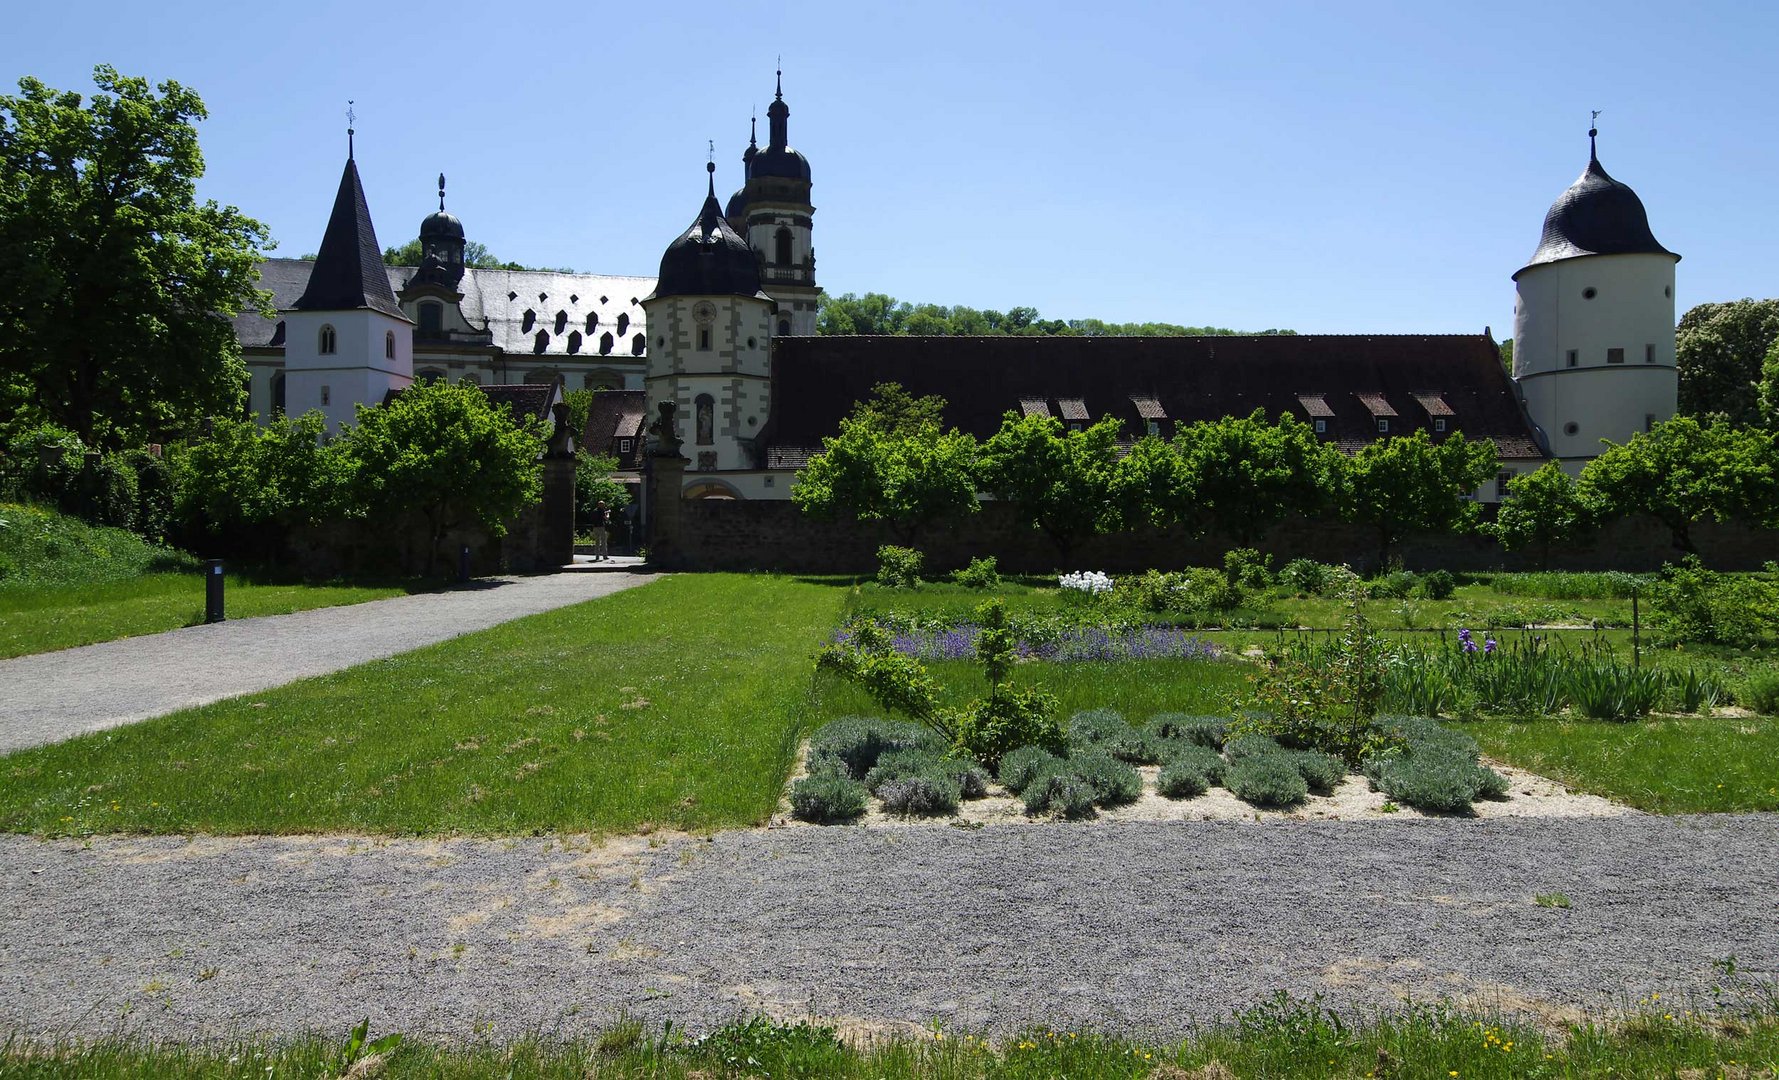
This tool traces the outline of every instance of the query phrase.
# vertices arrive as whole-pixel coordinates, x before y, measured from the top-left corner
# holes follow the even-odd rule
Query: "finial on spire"
[[[346,113],[349,125],[348,129],[349,147],[349,160],[352,160],[354,156],[354,128],[356,117],[353,107],[354,103],[354,99],[349,99],[347,113]]]
[[[776,99],[782,100],[782,54],[777,58],[777,69],[776,74],[777,78],[776,95]]]
[[[446,179],[445,175],[441,172],[438,178],[438,183],[439,205],[440,212],[444,212],[445,208],[445,197]]]
[[[1597,148],[1596,143],[1597,133],[1597,119],[1603,110],[1591,110],[1589,135],[1590,141],[1590,159],[1597,160]]]
[[[716,167],[714,163],[714,149],[712,152],[713,156],[712,160],[707,163],[708,183],[708,194],[711,199],[715,199],[714,184],[714,175]]]
[[[753,109],[753,113],[750,117],[750,147],[757,147],[757,109]]]

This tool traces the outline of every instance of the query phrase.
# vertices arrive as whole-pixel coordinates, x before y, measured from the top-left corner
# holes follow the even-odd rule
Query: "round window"
[[[1596,297],[1598,291],[1593,287],[1588,287],[1583,290],[1583,297],[1590,300]]]
[[[1664,286],[1664,298],[1672,298],[1672,286]]]
[[[746,342],[747,346],[750,350],[757,347],[757,340],[753,337],[749,337]]]
[[[1564,433],[1569,436],[1574,436],[1578,434],[1579,430],[1579,425],[1575,422],[1570,422],[1565,424],[1564,429]]]

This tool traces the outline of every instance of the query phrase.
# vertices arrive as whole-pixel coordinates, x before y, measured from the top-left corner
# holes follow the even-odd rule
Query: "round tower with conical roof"
[[[728,494],[747,494],[740,486],[708,475],[756,470],[753,446],[765,423],[769,405],[769,350],[774,302],[762,289],[759,266],[748,243],[727,221],[714,191],[715,163],[711,163],[707,196],[696,219],[663,253],[655,291],[642,302],[650,334],[646,381],[648,415],[656,415],[660,401],[675,401],[684,453],[691,461],[686,485],[711,489],[714,480]]]
[[[816,282],[812,233],[811,171],[807,158],[788,144],[789,107],[782,94],[782,71],[778,72],[774,102],[768,107],[769,143],[761,150],[750,140],[749,152],[744,156],[746,178],[744,187],[731,202],[745,211],[745,221],[735,222],[759,257],[763,289],[777,302],[778,311],[773,321],[774,336],[815,334],[820,290]]]
[[[1529,263],[1515,274],[1514,373],[1529,415],[1542,434],[1549,452],[1574,473],[1603,450],[1602,439],[1620,443],[1675,414],[1677,399],[1674,296],[1676,254],[1665,249],[1652,235],[1644,205],[1632,189],[1608,175],[1597,157],[1597,129],[1590,129],[1590,161],[1581,176],[1548,210],[1538,246]]]

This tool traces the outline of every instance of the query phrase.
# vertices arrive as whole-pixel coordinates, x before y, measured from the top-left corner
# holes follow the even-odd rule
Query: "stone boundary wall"
[[[673,538],[658,536],[650,555],[667,569],[857,574],[874,573],[878,545],[898,542],[888,529],[874,524],[823,521],[806,517],[789,501],[684,500],[678,504]],[[1045,534],[1019,525],[1008,505],[987,502],[977,515],[925,529],[912,542],[926,554],[929,571],[944,572],[964,566],[972,556],[994,555],[1003,572],[1049,573],[1058,569],[1097,569],[1115,573],[1221,565],[1223,552],[1241,544],[1215,535],[1195,539],[1177,530],[1148,530],[1098,537],[1081,542],[1066,560]],[[1652,571],[1682,557],[1664,526],[1650,518],[1617,520],[1584,543],[1551,551],[1550,569]],[[1373,530],[1347,523],[1297,519],[1284,522],[1254,546],[1275,556],[1277,566],[1299,557],[1369,569],[1378,563],[1378,542]],[[1434,534],[1414,537],[1391,550],[1409,570],[1540,570],[1539,551],[1503,552],[1489,537]],[[1752,570],[1779,556],[1779,532],[1701,523],[1691,531],[1705,564],[1719,570]]]

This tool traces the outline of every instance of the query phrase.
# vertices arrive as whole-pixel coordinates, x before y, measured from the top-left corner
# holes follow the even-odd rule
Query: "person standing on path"
[[[594,561],[609,559],[609,534],[611,519],[611,512],[605,500],[601,499],[597,502],[592,514],[592,529],[594,540]]]

